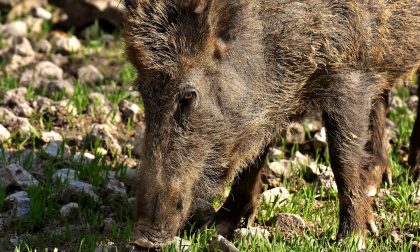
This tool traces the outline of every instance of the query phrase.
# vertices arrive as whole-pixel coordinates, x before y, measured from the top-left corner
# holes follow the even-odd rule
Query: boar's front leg
[[[335,74],[330,71],[330,75],[320,80],[318,86],[320,87],[314,95],[318,98],[323,112],[323,117],[327,133],[327,139],[329,143],[330,155],[330,159],[338,190],[340,209],[339,213],[340,221],[337,239],[340,240],[346,237],[354,235],[360,235],[365,236],[367,224],[371,227],[376,234],[377,232],[373,217],[370,197],[367,197],[364,191],[365,187],[363,183],[369,175],[366,167],[372,165],[370,155],[365,149],[366,143],[369,138],[368,133],[372,98],[379,92],[372,79],[359,72],[339,69]]]
[[[245,224],[250,224],[253,220],[257,211],[258,203],[262,188],[261,176],[262,170],[267,154],[268,148],[265,148],[252,164],[251,164],[241,172],[235,180],[232,186],[231,191],[228,197],[221,208],[217,212],[215,219],[216,228],[221,235],[230,236],[234,230],[240,225],[242,217]]]

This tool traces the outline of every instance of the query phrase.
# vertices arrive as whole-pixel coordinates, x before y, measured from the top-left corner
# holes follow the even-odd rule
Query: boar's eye
[[[188,88],[179,93],[177,110],[176,111],[174,116],[180,127],[185,128],[188,124],[188,117],[189,113],[193,110],[191,109],[196,106],[198,102],[198,93],[195,89],[189,88]]]
[[[179,103],[182,109],[183,108],[187,108],[195,103],[195,102],[197,98],[197,94],[195,90],[191,89],[186,89],[180,94]]]

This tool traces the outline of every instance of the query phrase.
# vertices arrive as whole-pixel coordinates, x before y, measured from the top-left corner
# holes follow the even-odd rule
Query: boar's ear
[[[235,39],[235,38],[241,31],[244,27],[245,23],[244,22],[247,17],[246,12],[249,6],[248,0],[215,0],[212,5],[210,12],[210,22],[214,27],[215,35],[224,42],[228,42]]]

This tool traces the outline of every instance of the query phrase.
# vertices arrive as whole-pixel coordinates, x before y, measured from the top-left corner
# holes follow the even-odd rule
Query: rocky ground
[[[49,250],[70,251],[116,251],[116,247],[127,249],[131,234],[136,168],[141,168],[142,151],[141,146],[144,131],[142,102],[132,85],[135,75],[132,66],[124,59],[119,32],[105,33],[112,25],[118,24],[118,9],[105,4],[112,1],[56,1],[63,9],[51,6],[42,1],[12,1],[0,0],[0,147],[0,251],[22,251]],[[188,250],[192,251],[215,250],[232,251],[270,251],[355,250],[358,241],[334,242],[334,236],[338,228],[337,211],[337,190],[329,163],[328,150],[325,133],[319,114],[315,108],[305,116],[302,123],[295,123],[279,134],[279,140],[270,150],[263,178],[265,190],[261,197],[259,213],[253,226],[236,230],[231,242],[220,236],[211,227],[199,233],[185,231],[176,242],[164,251]],[[380,233],[379,237],[368,236],[367,251],[418,251],[420,239],[420,194],[419,183],[410,183],[407,161],[408,140],[414,120],[417,103],[415,80],[408,78],[406,86],[401,85],[395,89],[390,100],[390,111],[387,125],[395,184],[391,187],[384,185],[375,198],[375,211]],[[88,20],[74,17],[77,4],[91,8]],[[210,214],[221,205],[222,197],[209,204],[204,202],[202,212]],[[84,24],[75,23],[76,28],[64,31],[55,28],[65,27],[72,23],[74,18]],[[113,12],[112,21],[106,18],[111,8]],[[91,23],[96,17],[103,21]]]

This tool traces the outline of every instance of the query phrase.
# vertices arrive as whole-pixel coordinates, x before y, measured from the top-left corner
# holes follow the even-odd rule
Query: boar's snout
[[[166,246],[170,244],[174,239],[174,235],[171,231],[167,231],[160,228],[154,226],[149,223],[144,219],[138,221],[134,227],[132,244],[138,247],[149,248],[161,248]]]
[[[154,181],[151,183],[146,183],[139,187],[139,191],[137,193],[136,201],[137,206],[136,213],[137,220],[133,232],[133,238],[132,242],[135,246],[149,248],[161,248],[170,244],[174,239],[178,231],[188,217],[190,205],[188,194],[182,190],[182,187],[169,182],[165,184],[157,183]]]

